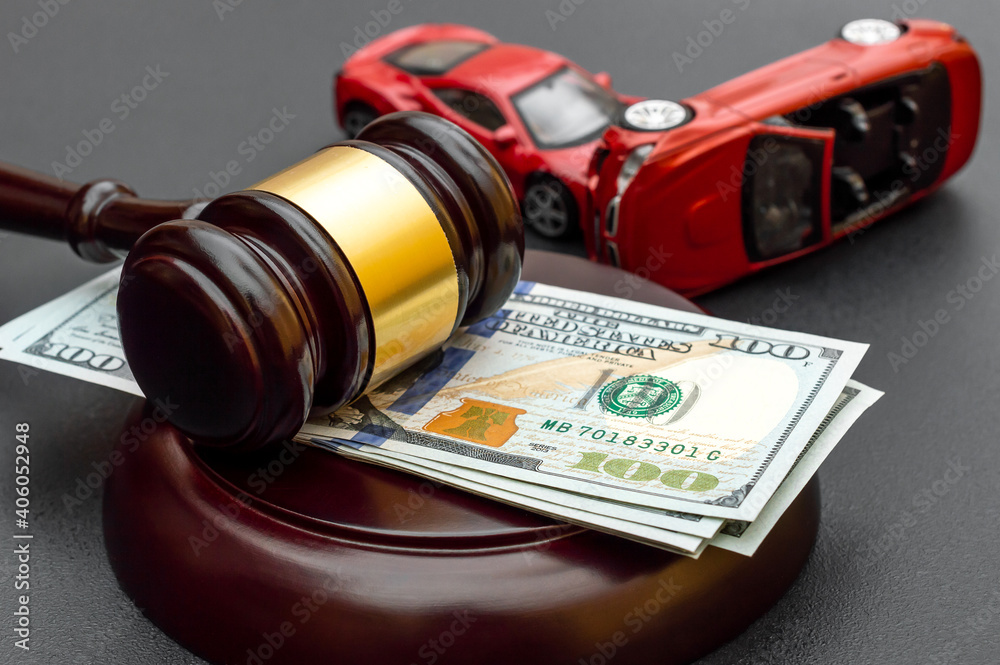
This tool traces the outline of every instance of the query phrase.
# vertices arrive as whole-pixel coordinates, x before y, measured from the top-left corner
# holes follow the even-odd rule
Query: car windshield
[[[610,93],[592,80],[567,67],[516,95],[512,101],[537,145],[543,148],[559,148],[584,143],[597,138],[617,117],[621,109],[621,103]]]

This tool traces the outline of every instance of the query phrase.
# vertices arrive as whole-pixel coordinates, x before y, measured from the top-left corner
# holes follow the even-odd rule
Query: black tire
[[[579,230],[579,214],[576,200],[566,185],[555,177],[547,174],[539,174],[529,179],[525,189],[524,197],[521,203],[523,219],[526,227],[531,229],[536,233],[548,239],[566,239],[571,237]]]
[[[367,104],[360,102],[351,102],[346,105],[342,121],[342,126],[349,139],[354,139],[360,132],[367,125],[378,117],[377,111]]]

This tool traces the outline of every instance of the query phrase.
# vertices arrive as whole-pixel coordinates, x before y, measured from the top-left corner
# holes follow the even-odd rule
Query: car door
[[[513,137],[512,127],[498,105],[487,95],[483,92],[445,83],[426,82],[436,107],[434,112],[454,122],[467,131],[490,151],[498,160],[503,168],[509,172],[511,165],[509,161]]]
[[[834,134],[833,130],[799,127],[776,119],[770,123],[753,123],[743,172],[742,219],[744,242],[749,262],[761,267],[791,259],[803,254],[830,240],[830,184]]]

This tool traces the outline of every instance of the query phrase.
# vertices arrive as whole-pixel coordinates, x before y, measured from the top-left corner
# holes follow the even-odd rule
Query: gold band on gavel
[[[459,296],[457,269],[451,247],[433,209],[414,185],[387,162],[364,150],[347,146],[333,146],[254,185],[251,189],[272,193],[297,205],[323,227],[342,250],[358,278],[371,313],[375,342],[375,360],[369,388],[377,385],[449,338],[458,316]]]

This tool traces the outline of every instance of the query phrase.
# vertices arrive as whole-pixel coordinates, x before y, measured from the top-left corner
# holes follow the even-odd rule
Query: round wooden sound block
[[[197,446],[158,419],[155,405],[144,405],[129,417],[120,445],[125,461],[105,486],[104,529],[110,561],[123,589],[152,621],[189,650],[216,664],[398,664],[498,663],[670,664],[690,662],[737,635],[781,597],[805,563],[815,538],[819,517],[819,487],[814,480],[797,498],[752,559],[711,547],[697,560],[572,526],[401,473],[347,460],[328,452],[288,443],[241,456]],[[630,284],[636,300],[691,310],[694,305],[648,281],[637,288],[622,271],[547,252],[527,252],[524,279],[615,295]]]

